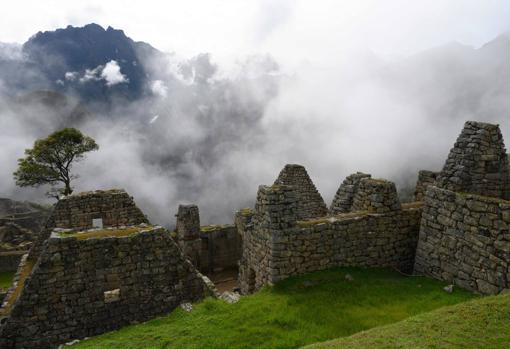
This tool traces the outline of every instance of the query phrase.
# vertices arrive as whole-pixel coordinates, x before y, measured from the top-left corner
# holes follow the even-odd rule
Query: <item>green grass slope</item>
[[[308,346],[305,349],[360,349],[364,348],[377,349],[394,349],[398,348],[429,349],[439,348],[444,349],[476,349],[480,348],[491,349],[505,349],[510,348],[510,294],[479,299],[452,306],[443,308],[424,314],[419,315],[395,324],[376,328],[347,337]]]
[[[167,316],[141,324],[128,327],[83,341],[72,347],[81,349],[92,348],[120,349],[153,348],[296,348],[309,344],[352,334],[375,327],[396,322],[417,314],[468,300],[476,296],[466,291],[456,290],[452,295],[443,291],[444,283],[421,277],[405,277],[396,272],[378,269],[355,269],[341,268],[290,278],[272,287],[266,288],[255,294],[244,297],[236,304],[228,304],[222,301],[209,299],[194,305],[193,311],[188,313],[179,308]],[[354,281],[347,281],[344,276],[348,273],[353,277]]]

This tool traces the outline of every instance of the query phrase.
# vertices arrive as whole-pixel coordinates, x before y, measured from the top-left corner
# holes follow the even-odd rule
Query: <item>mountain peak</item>
[[[32,63],[40,68],[53,84],[52,88],[58,91],[66,93],[69,89],[77,93],[85,100],[107,100],[112,94],[129,98],[137,98],[141,96],[146,77],[146,73],[141,56],[149,51],[146,44],[135,42],[125,35],[123,31],[108,26],[106,30],[100,25],[95,23],[91,23],[81,27],[75,27],[70,25],[65,28],[52,31],[39,32],[28,40],[23,46],[23,51]],[[99,77],[91,79],[80,79],[89,71],[100,70],[112,61],[119,66],[121,74],[125,76],[125,83],[113,86],[107,84]]]

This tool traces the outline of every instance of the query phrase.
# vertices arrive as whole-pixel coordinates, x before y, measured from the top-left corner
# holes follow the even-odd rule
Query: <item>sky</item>
[[[300,64],[304,61],[335,62],[350,51],[367,50],[375,52],[378,56],[394,59],[451,41],[456,41],[477,47],[510,28],[510,2],[502,0],[434,0],[424,1],[390,0],[383,1],[371,0],[342,1],[328,0],[302,1],[278,0],[202,0],[172,1],[96,0],[78,1],[56,0],[22,0],[4,2],[0,18],[0,41],[22,43],[37,31],[52,30],[69,25],[80,26],[91,22],[124,30],[126,34],[136,40],[149,42],[158,49],[190,56],[203,52],[210,52],[219,60],[230,61],[241,55],[257,53],[269,53],[279,61],[291,64]]]

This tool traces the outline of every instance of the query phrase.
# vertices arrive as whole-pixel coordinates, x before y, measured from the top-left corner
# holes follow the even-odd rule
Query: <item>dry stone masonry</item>
[[[445,164],[437,179],[437,186],[451,191],[477,194],[486,196],[510,199],[510,183],[508,158],[504,144],[503,138],[498,125],[468,121],[450,152]]]
[[[334,214],[351,212],[353,203],[354,197],[358,189],[359,184],[362,178],[369,178],[372,176],[370,174],[366,174],[361,172],[357,172],[346,177],[346,179],[342,183],[337,191],[330,207],[330,213],[334,215]]]
[[[416,257],[415,272],[428,275],[441,280],[445,280],[466,289],[477,291],[483,294],[495,294],[506,288],[510,288],[510,272],[509,268],[510,256],[510,201],[503,201],[499,199],[479,196],[472,194],[462,194],[431,186],[427,191],[422,218],[419,243]]]
[[[77,230],[83,230],[93,228],[94,220],[100,220],[103,227],[134,225],[148,222],[147,218],[136,205],[132,197],[127,194],[127,192],[121,189],[113,189],[105,191],[101,190],[80,193],[63,198],[57,202],[52,213],[34,245],[31,249],[29,255],[29,260],[36,261],[40,254],[45,242],[49,237],[54,228],[71,228]]]
[[[236,269],[241,253],[241,239],[236,229],[235,225],[218,225],[200,226],[199,208],[195,205],[180,205],[178,209],[176,226],[177,238],[179,245],[187,257],[197,269],[204,273],[212,273],[227,269]]]
[[[310,178],[306,170],[303,166],[294,164],[287,164],[282,170],[274,184],[286,185],[294,187],[298,198],[298,205],[297,214],[300,219],[304,219],[325,216],[328,212],[326,204]]]
[[[200,254],[201,250],[200,229],[200,224],[199,211],[197,205],[179,205],[178,209],[176,227],[179,244],[184,254],[191,262],[195,266],[200,269]]]
[[[280,185],[260,186],[254,211],[237,213],[236,218],[237,226],[243,238],[243,254],[240,261],[239,278],[240,288],[243,293],[250,293],[265,285],[270,285],[290,276],[340,266],[392,267],[411,272],[413,266],[421,213],[419,205],[401,207],[397,197],[394,183],[364,177],[354,195],[354,202],[365,210],[349,213],[304,220],[299,219],[299,197],[295,186]]]
[[[147,220],[128,195],[124,191],[84,193],[67,199],[57,205],[49,223],[56,225],[36,255],[32,254],[32,260],[25,255],[19,268],[15,283],[8,294],[1,310],[4,317],[0,326],[0,348],[56,348],[59,344],[117,329],[127,324],[146,320],[169,312],[182,303],[197,301],[212,292],[210,284],[184,256],[168,231],[160,227],[147,225]],[[101,228],[81,231],[91,226],[91,220],[100,216],[108,226]],[[80,218],[72,218],[70,211]]]
[[[485,294],[494,294],[510,287],[510,202],[502,199],[508,197],[508,161],[499,126],[467,121],[438,178],[436,185],[429,185],[426,191],[414,272],[425,274]]]
[[[123,190],[96,191],[71,196],[59,201],[28,254],[15,256],[21,260],[13,285],[7,293],[0,312],[0,348],[52,348],[76,338],[88,337],[169,312],[183,302],[192,302],[214,292],[214,285],[198,271],[211,272],[239,266],[238,280],[242,293],[250,293],[291,276],[339,266],[386,267],[430,276],[484,294],[494,294],[510,289],[510,174],[508,158],[499,126],[468,121],[452,149],[441,172],[420,171],[413,204],[400,204],[394,183],[359,172],[348,176],[339,187],[329,211],[304,167],[299,165],[286,165],[273,185],[259,187],[254,209],[243,209],[236,213],[234,225],[218,225],[201,227],[198,206],[182,205],[178,207],[175,241],[165,229],[151,225],[129,195]]]
[[[386,213],[400,210],[401,208],[400,202],[398,198],[396,187],[394,183],[386,180],[379,179],[363,178],[360,183],[353,200],[352,211],[366,211],[372,213]]]
[[[414,195],[414,201],[423,201],[424,199],[426,190],[429,185],[435,185],[439,172],[435,172],[426,170],[420,170],[418,174],[418,178]]]

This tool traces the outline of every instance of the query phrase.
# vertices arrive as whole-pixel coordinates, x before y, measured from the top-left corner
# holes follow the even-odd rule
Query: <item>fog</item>
[[[186,57],[176,52],[144,61],[152,78],[145,88],[148,96],[136,101],[119,100],[106,111],[86,114],[70,120],[68,116],[79,101],[71,95],[66,103],[50,107],[35,100],[23,104],[10,91],[9,81],[0,82],[0,197],[44,201],[47,188],[17,188],[12,177],[16,161],[33,142],[62,126],[73,125],[95,139],[101,149],[91,153],[72,169],[81,177],[74,182],[75,191],[125,187],[153,222],[171,226],[179,203],[196,203],[200,207],[202,223],[230,223],[235,210],[253,205],[258,185],[272,183],[286,163],[304,164],[328,206],[341,182],[348,174],[359,171],[395,181],[400,189],[413,186],[419,169],[439,170],[466,119],[500,123],[505,136],[510,137],[509,109],[510,77],[510,37],[503,34],[478,48],[446,41],[442,45],[396,58],[358,47],[332,59],[321,59],[312,53],[313,59],[302,53],[299,59],[285,59],[280,49],[264,54],[240,55],[228,61],[206,53]],[[110,62],[108,71],[96,71],[93,75],[104,80],[105,85],[112,82],[128,84],[115,64]],[[14,46],[9,46],[11,60],[22,60]]]

